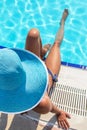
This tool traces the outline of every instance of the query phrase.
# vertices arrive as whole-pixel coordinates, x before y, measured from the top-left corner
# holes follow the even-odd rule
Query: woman
[[[60,23],[60,28],[56,36],[53,46],[52,45],[51,50],[50,48],[50,44],[48,44],[43,47],[42,46],[40,35],[39,31],[38,30],[34,28],[29,31],[26,41],[25,49],[30,51],[37,55],[37,56],[43,60],[43,58],[46,53],[49,49],[50,49],[50,52],[49,53],[45,61],[46,66],[48,70],[49,76],[49,82],[48,89],[45,95],[44,96],[44,97],[38,106],[34,108],[35,111],[41,114],[45,114],[49,112],[55,113],[57,115],[57,119],[59,126],[65,129],[68,129],[70,127],[68,122],[67,119],[68,118],[70,118],[70,115],[62,110],[58,109],[51,101],[48,95],[51,87],[53,86],[53,83],[57,81],[57,77],[59,73],[60,69],[61,62],[60,53],[60,46],[62,42],[64,33],[64,27],[65,21],[68,15],[68,11],[69,10],[65,9],[62,16]]]

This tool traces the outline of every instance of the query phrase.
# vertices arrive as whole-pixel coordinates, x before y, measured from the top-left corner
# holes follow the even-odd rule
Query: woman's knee
[[[51,107],[50,100],[48,96],[45,96],[42,100],[38,106],[40,109],[42,114],[45,114],[51,111]]]
[[[59,40],[54,42],[54,46],[55,45],[58,47],[60,47],[61,42],[60,38]]]
[[[33,28],[29,31],[28,35],[29,37],[38,38],[40,35],[39,30],[35,28]]]

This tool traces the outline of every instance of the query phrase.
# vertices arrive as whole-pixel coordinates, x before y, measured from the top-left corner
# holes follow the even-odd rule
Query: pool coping
[[[83,65],[82,65],[71,63],[66,62],[62,61],[61,64],[65,66],[73,67],[85,70],[87,70],[87,66]]]

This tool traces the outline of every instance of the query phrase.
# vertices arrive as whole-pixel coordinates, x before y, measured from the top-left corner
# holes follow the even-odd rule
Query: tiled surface
[[[48,117],[46,121],[44,120],[40,120],[40,116],[39,114],[32,111],[30,111],[27,115],[25,114],[21,116],[22,115],[9,115],[11,114],[7,115],[2,113],[0,113],[0,130],[62,130],[58,128],[57,129],[57,125],[55,128],[54,124],[51,124],[47,125],[47,123]]]
[[[25,118],[24,116],[16,115],[12,115],[8,114],[10,115],[2,114],[1,112],[0,117],[0,130],[37,130],[37,127],[41,127],[42,129],[42,126],[40,125],[38,125],[38,121],[30,119],[31,118]]]
[[[27,115],[25,114],[21,116],[19,115],[10,115],[2,114],[1,112],[0,117],[0,130],[62,130],[58,128],[57,120],[55,115],[51,113],[45,114],[46,115],[41,115],[32,111],[29,111]],[[61,69],[58,79],[58,83],[59,81],[62,85],[63,84],[69,85],[76,88],[85,89],[87,90],[87,70],[78,69],[71,67],[62,66]],[[78,116],[74,115],[71,115],[72,118],[69,120],[72,130],[74,129],[79,130],[87,130],[87,117]]]
[[[77,68],[65,66],[62,66],[60,72],[59,77],[59,81],[60,83],[69,85],[73,87],[85,89],[87,89],[87,70]]]
[[[46,114],[41,115],[33,111],[29,111],[28,113],[23,115],[22,117],[26,119],[26,120],[30,119],[36,122],[37,122],[38,125],[37,126],[36,130],[62,130],[59,128],[58,127],[56,120],[56,116],[53,114],[52,113]]]

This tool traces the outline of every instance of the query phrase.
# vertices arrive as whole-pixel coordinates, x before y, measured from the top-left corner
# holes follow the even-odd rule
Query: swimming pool
[[[26,36],[29,30],[33,27],[35,27],[39,29],[40,30],[43,44],[49,43],[53,44],[54,38],[55,40],[55,35],[59,27],[59,24],[62,13],[65,7],[69,9],[69,16],[65,24],[65,32],[64,39],[62,43],[61,50],[61,55],[62,61],[68,62],[71,63],[85,65],[87,66],[87,19],[87,4],[86,0],[82,1],[76,0],[78,1],[67,0],[69,1],[63,0],[60,1],[56,0],[55,1],[49,0],[42,0],[38,1],[32,0],[26,0],[26,2],[23,0],[4,0],[0,1],[0,11],[1,9],[0,18],[0,45],[3,45],[7,47],[13,47],[24,48]]]

